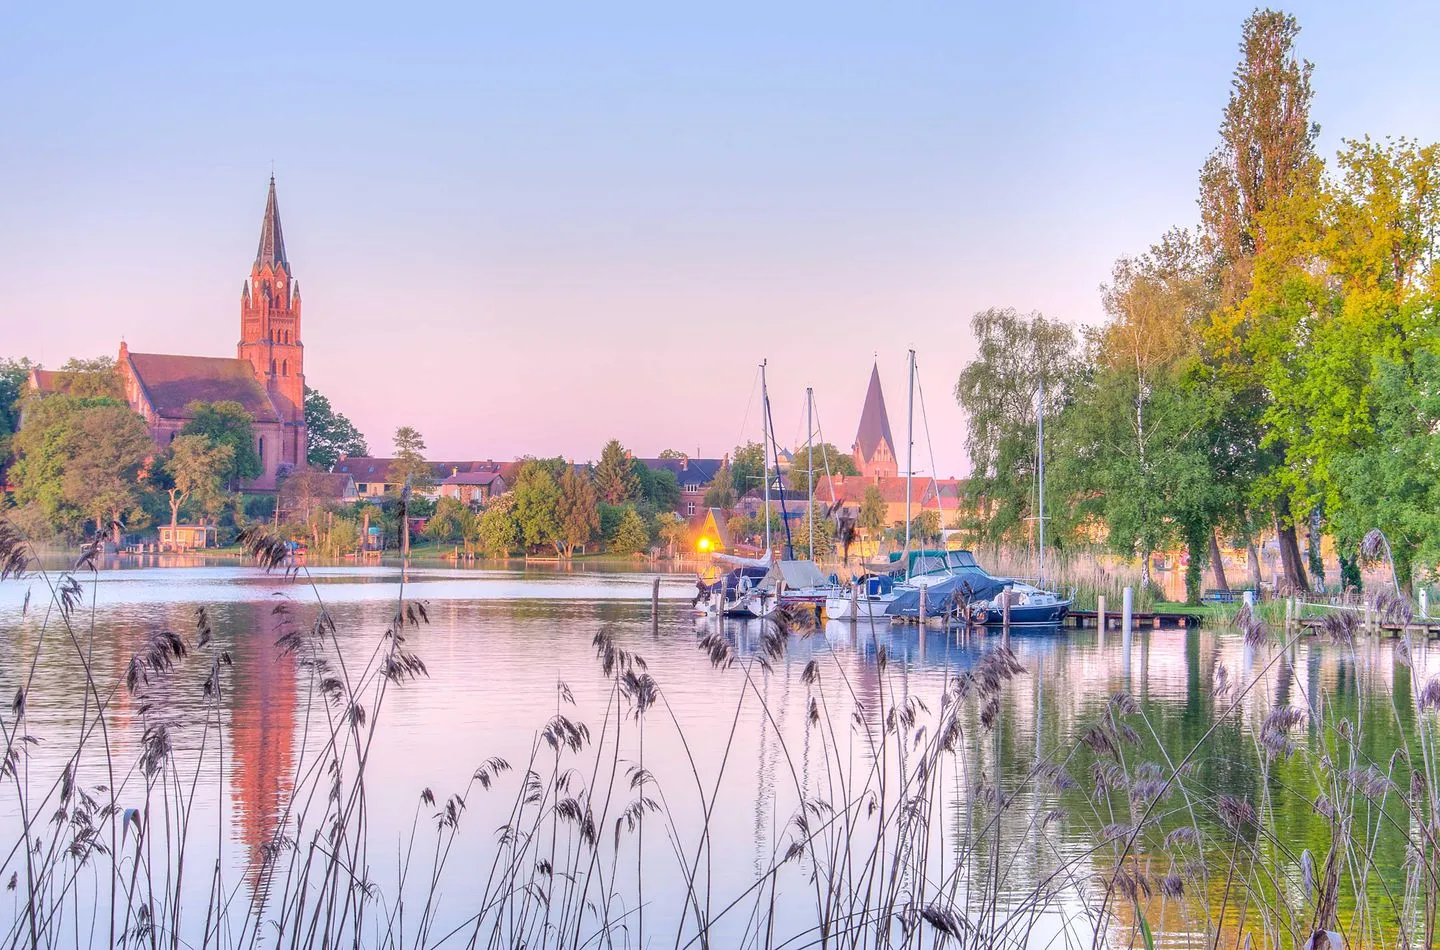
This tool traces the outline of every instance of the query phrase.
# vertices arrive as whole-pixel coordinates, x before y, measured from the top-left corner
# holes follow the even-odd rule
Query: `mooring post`
[[[921,586],[920,590],[919,611],[919,623],[922,627],[926,624],[927,618],[928,596],[928,586]]]
[[[851,589],[851,596],[850,625],[853,627],[858,624],[858,611],[859,587],[857,583],[852,582]]]
[[[1420,616],[1423,618],[1428,618],[1428,589],[1422,587],[1418,595]]]
[[[1002,594],[1002,645],[1009,646],[1011,623],[1011,606],[1009,594],[1006,592]]]
[[[1287,597],[1285,601],[1284,630],[1288,635],[1292,628],[1292,624],[1294,609],[1294,597]]]
[[[1125,654],[1126,668],[1127,672],[1133,640],[1133,588],[1128,586],[1123,589],[1122,604],[1122,625],[1123,647]]]
[[[651,617],[653,630],[658,632],[659,618],[659,607],[660,579],[658,576],[653,580],[652,591],[652,610]]]
[[[1106,625],[1106,596],[1102,594],[1097,596],[1097,627],[1101,632],[1102,638]]]

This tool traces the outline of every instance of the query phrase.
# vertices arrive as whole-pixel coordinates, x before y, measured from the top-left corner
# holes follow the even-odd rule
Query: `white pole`
[[[807,386],[807,466],[808,470],[807,479],[808,533],[807,545],[810,559],[814,561],[816,557],[814,549],[814,515],[813,500],[814,490],[813,435],[812,408],[813,404],[813,388]]]
[[[1133,628],[1133,588],[1128,586],[1123,589],[1122,608],[1122,629],[1126,639],[1127,647]]]
[[[915,359],[915,351],[911,348],[908,352],[909,362],[909,389],[907,399],[907,436],[905,514],[905,542],[906,576],[908,581],[910,575],[911,517],[911,483],[913,471],[913,418]]]
[[[763,456],[764,508],[766,555],[767,559],[771,558],[772,544],[771,537],[770,482],[769,476],[770,450],[768,424],[768,391],[765,371],[767,362],[763,360],[760,366],[762,385],[762,452]]]
[[[1044,585],[1045,568],[1044,501],[1044,449],[1043,410],[1044,388],[1042,375],[1037,401],[1037,471],[1038,493],[1038,571],[1040,586]]]

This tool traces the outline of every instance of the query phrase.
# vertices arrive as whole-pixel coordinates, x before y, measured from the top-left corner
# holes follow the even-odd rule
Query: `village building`
[[[885,525],[903,528],[905,521],[906,478],[900,476],[875,477],[834,475],[821,477],[816,483],[815,498],[821,503],[834,508],[837,515],[856,521],[867,490],[873,486],[878,490],[885,504]],[[942,528],[952,528],[964,507],[965,481],[953,478],[937,479],[917,477],[910,484],[911,519],[925,511],[935,511],[940,514]]]
[[[491,498],[506,493],[510,482],[505,473],[515,468],[517,463],[490,460],[478,461],[429,461],[433,483],[423,494],[434,498],[449,497],[478,508]],[[332,472],[353,478],[356,498],[371,499],[401,492],[404,478],[394,470],[396,458],[354,456],[340,458],[332,468]]]
[[[684,454],[670,458],[643,458],[638,460],[652,471],[666,470],[674,474],[680,489],[680,497],[676,507],[676,514],[691,521],[705,514],[704,496],[726,463],[727,459],[703,458],[692,458]]]
[[[874,364],[869,382],[855,441],[852,447],[853,460],[860,475],[872,478],[894,477],[899,475],[897,454],[878,372],[878,364]]]
[[[252,416],[257,451],[262,463],[261,475],[242,486],[251,491],[274,491],[283,473],[305,465],[308,447],[304,408],[304,382],[300,292],[286,255],[273,175],[270,182],[258,248],[249,279],[243,283],[240,304],[240,335],[235,358],[192,356],[134,352],[122,340],[116,363],[126,401],[144,419],[157,448],[164,450],[193,416],[192,405],[198,402],[234,401]],[[31,373],[31,385],[40,392],[55,391],[61,385],[55,373],[37,370]]]

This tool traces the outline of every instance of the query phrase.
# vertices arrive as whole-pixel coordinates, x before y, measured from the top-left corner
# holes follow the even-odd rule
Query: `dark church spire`
[[[286,256],[276,194],[275,179],[273,173],[270,178],[268,194],[255,266],[259,269],[270,263],[277,270],[283,268],[288,272],[288,263]]]
[[[878,373],[878,365],[873,365],[872,371],[856,437],[856,449],[866,462],[874,459],[879,448],[883,445],[891,458],[894,458],[894,444]]]

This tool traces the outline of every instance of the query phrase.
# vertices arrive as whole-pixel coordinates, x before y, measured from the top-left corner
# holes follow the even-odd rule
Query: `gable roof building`
[[[876,364],[872,366],[872,371],[852,452],[855,464],[861,475],[869,477],[894,477],[898,475],[897,456]]]

